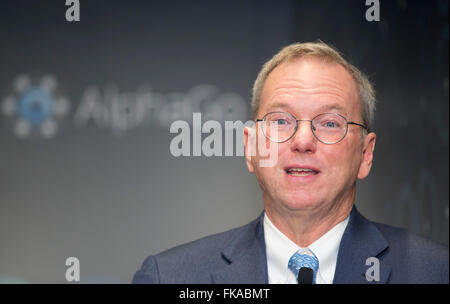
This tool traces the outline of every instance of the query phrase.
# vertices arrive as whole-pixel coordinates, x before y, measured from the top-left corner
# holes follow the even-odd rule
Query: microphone
[[[298,274],[298,284],[312,284],[313,280],[313,271],[311,268],[307,267],[301,267]]]

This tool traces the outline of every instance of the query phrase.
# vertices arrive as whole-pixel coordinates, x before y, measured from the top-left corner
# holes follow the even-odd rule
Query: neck
[[[300,247],[304,248],[310,245],[348,216],[352,209],[355,196],[355,190],[347,199],[335,202],[325,206],[312,209],[282,210],[281,208],[270,208],[270,204],[265,204],[265,211],[271,222],[287,237]]]

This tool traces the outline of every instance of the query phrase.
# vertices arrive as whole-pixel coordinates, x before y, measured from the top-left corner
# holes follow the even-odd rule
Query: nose
[[[291,151],[296,151],[304,153],[312,153],[316,152],[317,144],[317,140],[314,135],[311,128],[311,122],[304,120],[298,120],[298,128],[295,134],[290,140]]]

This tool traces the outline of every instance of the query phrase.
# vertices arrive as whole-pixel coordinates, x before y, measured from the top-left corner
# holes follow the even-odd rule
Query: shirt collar
[[[268,270],[269,283],[286,282],[288,274],[288,267],[287,267],[290,257],[300,248],[275,227],[275,226],[269,219],[266,212],[264,218],[264,234],[266,246],[266,251]]]
[[[274,280],[286,282],[289,275],[288,264],[289,260],[294,253],[302,249],[287,237],[273,224],[265,212],[264,219],[264,234],[266,246],[266,251],[268,267],[269,283],[275,283]],[[347,217],[314,242],[308,247],[319,261],[319,267],[318,274],[321,278],[321,281],[325,283],[332,283],[336,266],[338,251],[341,239],[347,225],[349,217]]]
[[[318,239],[309,246],[308,248],[315,254],[319,261],[319,268],[318,272],[322,279],[326,282],[332,283],[336,267],[339,247],[343,234],[348,223],[349,217],[347,216],[344,220],[340,222]]]

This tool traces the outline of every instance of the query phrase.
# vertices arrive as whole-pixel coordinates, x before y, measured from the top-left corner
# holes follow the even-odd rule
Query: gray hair
[[[269,74],[281,63],[307,56],[319,58],[327,62],[340,64],[348,71],[355,81],[358,88],[360,101],[362,104],[362,116],[363,122],[370,132],[373,123],[376,99],[375,98],[375,91],[372,84],[366,76],[354,66],[345,60],[338,51],[334,48],[321,41],[316,42],[300,43],[295,43],[285,47],[268,61],[263,66],[254,83],[252,95],[252,118],[255,119],[258,113],[262,91],[266,80]]]

